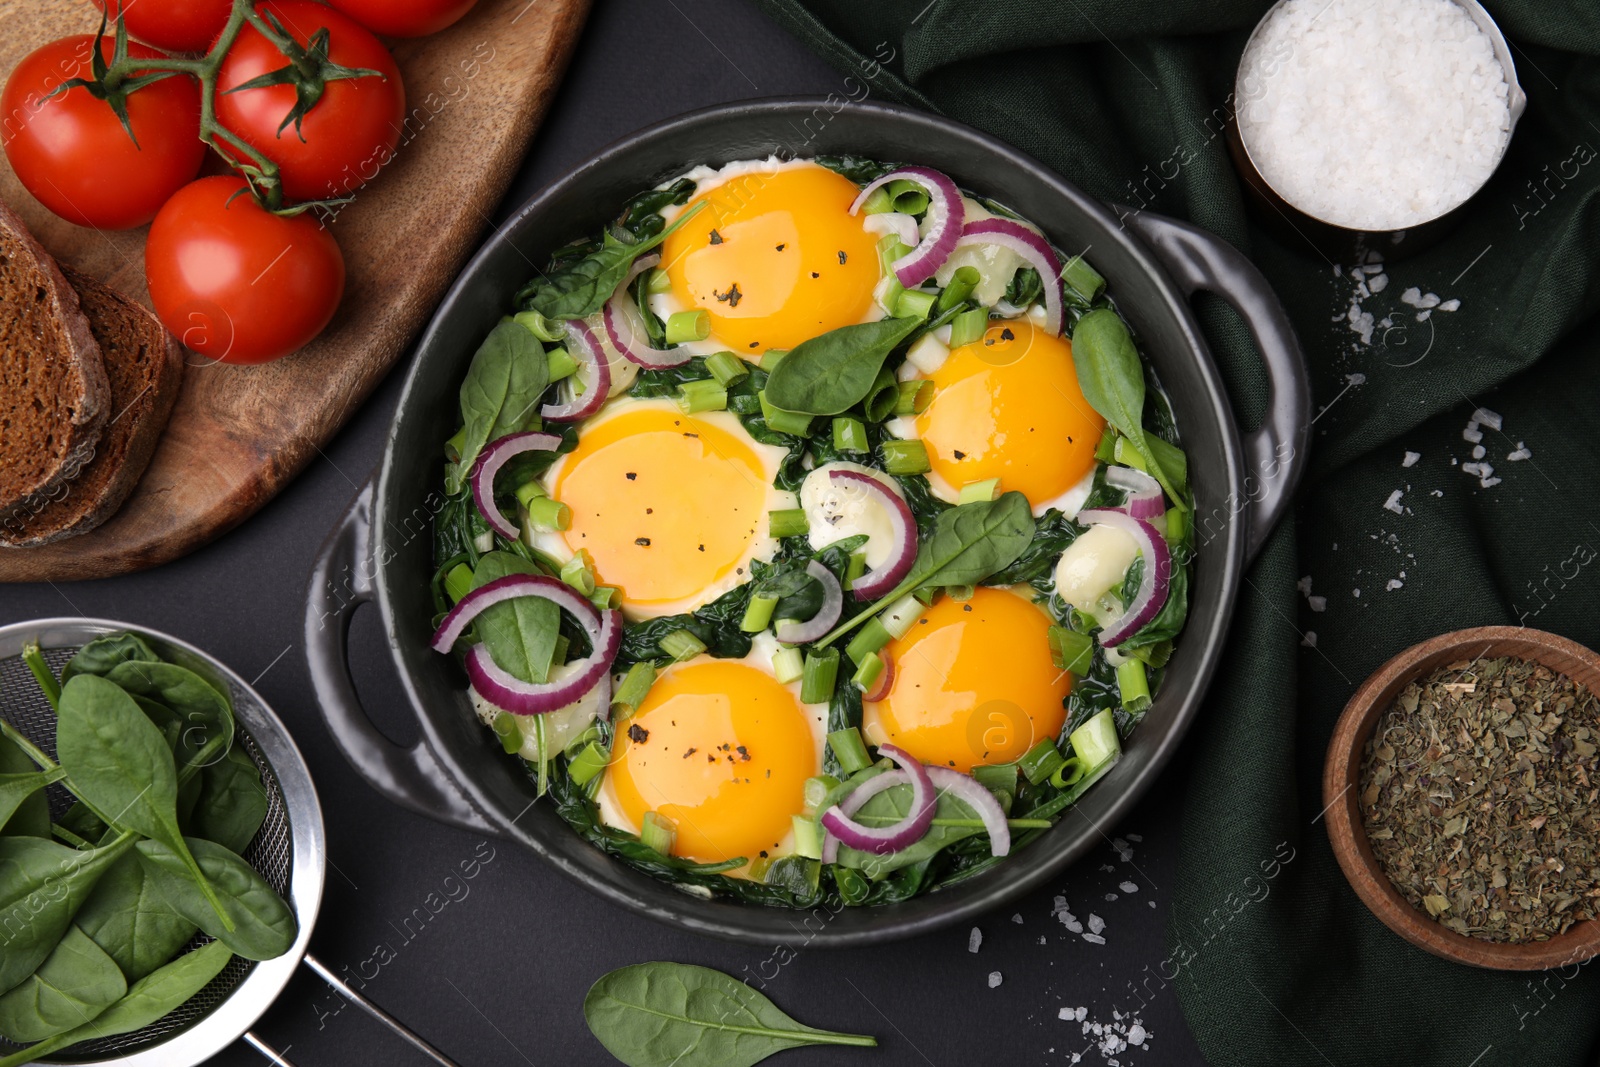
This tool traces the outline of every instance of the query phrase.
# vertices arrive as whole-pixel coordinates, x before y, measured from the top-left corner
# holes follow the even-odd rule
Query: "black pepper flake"
[[[972,605],[968,604],[963,605],[963,610],[966,612],[972,612],[973,610]]]
[[[653,508],[646,508],[646,514],[653,514]]]
[[[627,480],[631,481],[636,480],[637,476],[637,472],[626,472],[625,476]]]
[[[748,752],[747,748],[743,745],[738,745],[736,750],[743,761],[750,761],[752,758]]]
[[[717,245],[723,243],[724,240],[720,234],[716,229],[711,229],[709,237],[709,243],[712,245]]]
[[[841,250],[837,252],[838,258],[838,262],[842,265],[846,264],[847,260],[847,255],[845,251]]]
[[[820,273],[813,271],[810,276],[814,279],[820,278]]]
[[[760,858],[767,858],[769,854],[767,850],[763,849],[759,853]]]
[[[775,246],[776,251],[780,252],[784,251],[786,247],[786,243],[781,243]]]
[[[755,349],[759,347],[760,341],[751,341],[748,346],[751,349]]]
[[[649,733],[646,729],[636,723],[630,725],[628,732],[628,736],[630,740],[636,743],[642,744],[648,741]]]
[[[681,436],[698,439],[700,435],[697,433],[684,431]]]
[[[1001,334],[1001,339],[1008,341],[1015,339],[1015,333],[1008,327],[1002,329]]]
[[[992,346],[996,343],[995,339],[991,338],[986,338],[984,342],[985,346]]]
[[[691,746],[684,754],[682,758],[686,759],[697,751],[697,748]]]
[[[650,538],[646,537],[639,537],[635,539],[635,544],[642,547],[648,547],[652,544]]]
[[[719,750],[724,752],[728,752],[732,747],[730,743],[724,743],[719,746]]]
[[[726,293],[719,293],[713,289],[713,296],[719,302],[725,302],[732,308],[737,306],[743,295],[740,290],[738,284],[735,282]]]
[[[699,551],[703,553],[705,549],[704,543],[697,546]]]
[[[959,450],[953,450],[953,457],[957,460],[963,460],[967,454]]]

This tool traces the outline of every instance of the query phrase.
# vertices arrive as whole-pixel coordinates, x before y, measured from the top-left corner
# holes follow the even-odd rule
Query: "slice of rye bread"
[[[109,385],[98,346],[75,292],[57,266],[14,213],[0,203],[0,518],[38,504],[87,465],[111,415]]]
[[[48,543],[93,529],[115,513],[133,490],[153,454],[178,395],[185,363],[180,345],[147,309],[94,279],[64,267],[64,275],[76,291],[100,350],[109,381],[112,415],[92,459],[73,480],[56,489],[41,509],[33,512],[25,509],[0,522],[0,546],[25,547]]]

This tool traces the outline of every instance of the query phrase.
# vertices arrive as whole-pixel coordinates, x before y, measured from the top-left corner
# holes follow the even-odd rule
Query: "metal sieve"
[[[319,800],[306,763],[284,725],[249,684],[218,661],[193,646],[164,634],[111,621],[78,617],[39,620],[0,626],[0,716],[47,753],[55,755],[55,715],[21,656],[24,643],[37,640],[50,667],[58,673],[84,643],[109,633],[132,632],[146,640],[159,655],[222,681],[231,694],[237,726],[236,739],[259,769],[270,802],[265,822],[243,856],[288,903],[298,919],[298,935],[288,953],[264,963],[235,958],[201,992],[173,1012],[137,1032],[81,1043],[41,1063],[116,1064],[126,1067],[193,1067],[241,1038],[277,1065],[293,1066],[249,1029],[278,997],[302,960],[335,990],[444,1067],[457,1065],[338,978],[306,951],[320,905],[326,870],[326,842]],[[60,816],[73,801],[59,785],[48,787],[52,817]],[[17,1049],[0,1038],[0,1055]],[[191,947],[210,939],[198,934]]]

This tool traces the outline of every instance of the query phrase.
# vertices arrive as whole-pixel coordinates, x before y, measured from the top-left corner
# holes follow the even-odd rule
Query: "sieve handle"
[[[1229,304],[1243,320],[1262,359],[1268,382],[1267,410],[1260,426],[1243,436],[1245,468],[1241,500],[1229,502],[1248,520],[1246,559],[1256,557],[1277,522],[1288,512],[1297,486],[1307,465],[1311,417],[1309,374],[1303,353],[1284,307],[1260,270],[1245,256],[1220,237],[1192,225],[1149,212],[1121,209],[1118,213],[1137,231],[1188,297],[1200,291],[1213,293]]]
[[[347,642],[351,619],[359,606],[375,598],[371,516],[375,483],[371,481],[360,491],[319,552],[311,577],[305,621],[305,639],[311,679],[329,731],[350,764],[371,786],[391,802],[426,816],[479,834],[500,834],[453,785],[453,777],[438,761],[424,734],[412,747],[399,746],[379,732],[366,713],[353,683],[347,657]]]

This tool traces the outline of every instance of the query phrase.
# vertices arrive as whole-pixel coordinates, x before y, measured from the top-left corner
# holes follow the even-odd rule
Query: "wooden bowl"
[[[1329,744],[1322,781],[1328,834],[1335,856],[1357,895],[1384,924],[1413,944],[1443,958],[1480,967],[1502,970],[1540,970],[1576,964],[1600,955],[1600,920],[1577,923],[1564,933],[1541,942],[1495,943],[1457,934],[1412,905],[1396,889],[1377,860],[1365,832],[1359,808],[1359,776],[1364,749],[1378,722],[1406,685],[1444,665],[1463,659],[1513,657],[1535,661],[1593,691],[1600,692],[1600,655],[1568,639],[1538,630],[1507,625],[1466,629],[1444,634],[1405,650],[1384,664],[1358,689],[1344,709]]]

